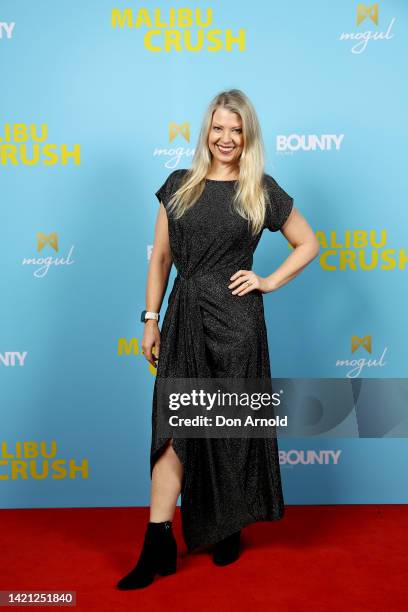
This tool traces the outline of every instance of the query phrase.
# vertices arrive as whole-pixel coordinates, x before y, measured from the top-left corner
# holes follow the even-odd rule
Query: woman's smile
[[[230,145],[229,146],[225,146],[220,144],[217,144],[217,146],[221,153],[225,154],[229,154],[233,151],[235,147]]]

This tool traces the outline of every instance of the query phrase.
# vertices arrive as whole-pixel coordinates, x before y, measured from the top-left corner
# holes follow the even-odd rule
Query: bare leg
[[[177,568],[177,543],[172,531],[165,522],[172,521],[177,501],[181,488],[183,473],[183,467],[174,450],[171,439],[155,464],[152,473],[151,501],[150,510],[150,522],[146,530],[142,549],[136,565],[128,574],[118,581],[117,587],[122,590],[143,588],[151,584],[157,574],[165,576],[175,573]]]
[[[150,516],[150,522],[157,522],[172,521],[176,506],[177,500],[180,494],[183,475],[183,467],[179,459],[172,446],[172,440],[170,440],[165,450],[155,464],[152,473]]]

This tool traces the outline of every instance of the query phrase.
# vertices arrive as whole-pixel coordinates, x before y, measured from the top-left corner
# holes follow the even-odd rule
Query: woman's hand
[[[160,333],[157,322],[156,320],[147,320],[144,324],[144,332],[142,340],[142,349],[144,354],[146,358],[152,366],[156,368],[157,366],[156,362],[159,358],[160,342]]]
[[[270,292],[272,289],[266,279],[259,276],[252,271],[244,270],[239,270],[229,279],[233,281],[227,288],[234,289],[231,294],[240,296],[244,295],[256,289],[264,293]]]

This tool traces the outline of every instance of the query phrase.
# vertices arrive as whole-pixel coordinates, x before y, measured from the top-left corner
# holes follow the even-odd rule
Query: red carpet
[[[148,508],[1,510],[1,555],[0,590],[69,590],[77,592],[76,610],[118,611],[123,610],[176,610],[180,612],[248,610],[329,612],[338,611],[392,611],[408,609],[408,507],[401,505],[371,505],[367,506],[289,506],[283,519],[275,523],[257,523],[244,528],[242,540],[244,548],[241,557],[235,564],[222,568],[213,565],[208,552],[187,555],[181,535],[179,509],[175,515],[174,528],[179,546],[178,572],[173,576],[157,578],[151,586],[143,590],[123,592],[115,589],[116,581],[135,564],[141,545],[148,514]]]

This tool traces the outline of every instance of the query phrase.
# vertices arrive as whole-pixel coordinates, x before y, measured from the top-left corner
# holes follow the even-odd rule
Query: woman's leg
[[[152,471],[150,518],[145,534],[143,546],[136,566],[117,583],[117,587],[122,590],[143,588],[152,583],[156,575],[166,576],[176,572],[177,564],[177,543],[172,531],[171,526],[167,521],[172,521],[178,497],[180,493],[183,474],[183,467],[172,446],[172,440],[170,440],[165,449],[156,462]]]
[[[173,447],[173,440],[171,439],[164,451],[156,462],[152,471],[151,499],[150,510],[150,521],[155,523],[173,520],[176,504],[181,491],[183,475],[183,467]]]

